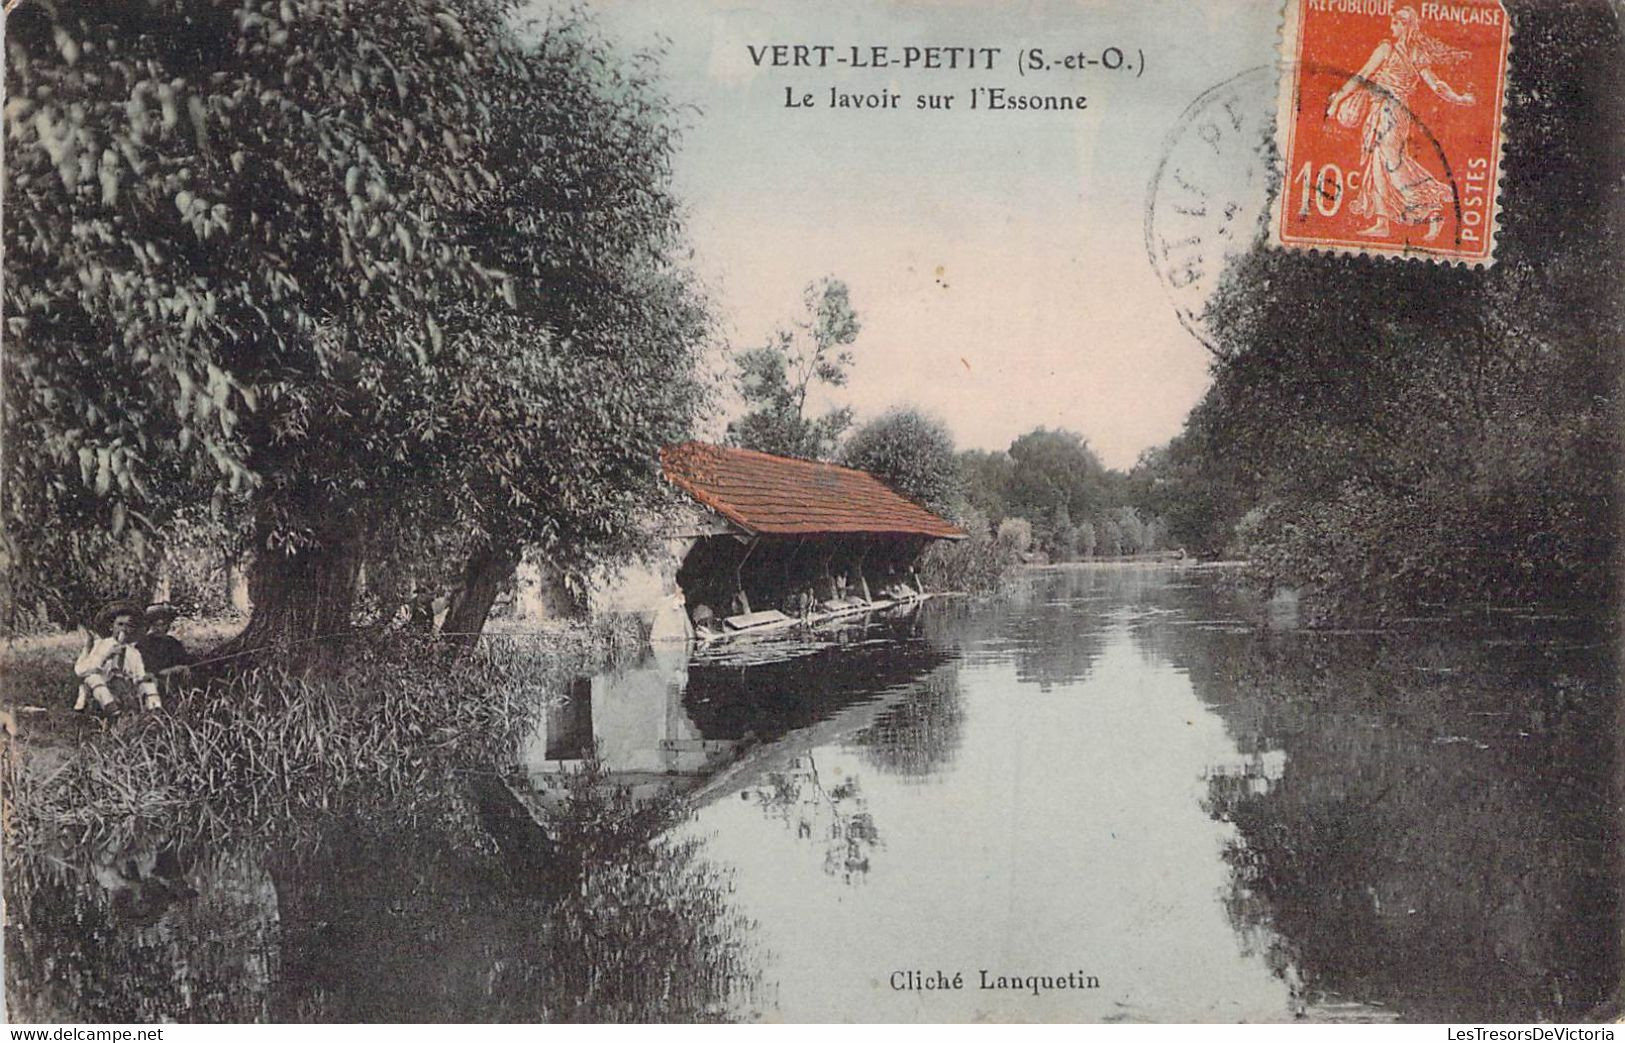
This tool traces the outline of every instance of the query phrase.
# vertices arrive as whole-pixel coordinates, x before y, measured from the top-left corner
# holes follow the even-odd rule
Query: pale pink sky
[[[801,286],[826,273],[845,279],[864,325],[850,384],[831,395],[867,418],[894,404],[914,404],[946,420],[962,448],[999,449],[1038,424],[1083,432],[1109,466],[1128,467],[1142,450],[1170,439],[1206,386],[1208,355],[1179,323],[1145,255],[1143,224],[1148,187],[1164,140],[1185,107],[1206,88],[1274,59],[1279,4],[1262,2],[1010,3],[920,2],[818,4],[705,0],[599,0],[605,30],[631,48],[669,39],[665,73],[672,95],[699,108],[675,167],[699,269],[714,293],[732,348],[753,347],[799,307]],[[993,72],[755,68],[747,46],[773,43],[997,46],[1004,49]],[[1096,71],[1017,76],[1015,55],[1024,47],[1095,54],[1108,45],[1146,53],[1146,73],[1139,79]],[[961,111],[972,86],[1088,95],[1084,113]],[[835,111],[825,106],[831,85],[845,91],[897,90],[904,98],[899,111]],[[912,100],[921,91],[959,95],[952,113],[915,111]],[[786,110],[785,87],[814,92],[819,108]]]

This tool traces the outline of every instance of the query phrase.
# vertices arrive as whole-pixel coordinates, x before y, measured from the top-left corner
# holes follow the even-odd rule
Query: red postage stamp
[[[1501,0],[1288,0],[1283,39],[1284,66],[1277,112],[1277,140],[1284,166],[1271,224],[1271,242],[1284,248],[1420,258],[1485,265],[1493,263],[1500,170],[1502,120],[1510,26]]]

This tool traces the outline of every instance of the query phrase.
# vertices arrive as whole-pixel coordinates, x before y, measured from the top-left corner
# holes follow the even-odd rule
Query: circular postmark
[[[1222,354],[1207,320],[1210,304],[1227,268],[1237,258],[1265,244],[1282,245],[1282,239],[1271,235],[1272,224],[1286,230],[1297,216],[1334,209],[1359,189],[1358,162],[1350,164],[1350,176],[1332,181],[1310,169],[1299,184],[1292,181],[1278,146],[1277,125],[1280,118],[1332,120],[1325,98],[1304,95],[1297,65],[1288,64],[1249,69],[1207,90],[1186,108],[1168,135],[1149,187],[1145,218],[1146,251],[1184,327],[1211,351]],[[1410,133],[1420,140],[1447,189],[1455,248],[1461,245],[1462,188],[1439,137],[1404,102],[1354,74],[1317,66],[1304,70],[1336,82],[1355,81],[1404,116]],[[1362,253],[1367,245],[1372,255],[1429,257],[1438,253],[1425,237],[1385,251],[1376,239],[1361,245],[1356,230],[1352,247],[1319,240],[1301,245],[1285,243],[1287,250]],[[1358,158],[1372,145],[1351,132],[1344,148]],[[1281,113],[1279,84],[1284,80],[1294,86],[1288,113]]]
[[[1267,235],[1271,201],[1281,182],[1274,133],[1278,69],[1272,65],[1245,71],[1203,93],[1186,108],[1167,137],[1149,187],[1144,224],[1148,256],[1174,306],[1180,322],[1211,351],[1219,352],[1205,321],[1209,303],[1229,262],[1257,246]]]

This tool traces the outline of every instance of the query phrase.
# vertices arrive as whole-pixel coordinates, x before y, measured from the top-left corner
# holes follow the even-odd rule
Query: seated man
[[[142,611],[140,604],[128,601],[115,601],[100,611],[92,622],[92,631],[109,635],[98,639],[93,635],[76,661],[75,672],[81,681],[74,711],[83,711],[91,697],[106,714],[120,713],[119,695],[141,695],[148,710],[162,707],[155,679],[148,672],[140,652],[132,642]]]
[[[179,616],[178,610],[166,603],[155,603],[147,606],[145,613],[146,631],[135,644],[146,667],[164,689],[185,678],[194,660],[182,643],[167,632]]]

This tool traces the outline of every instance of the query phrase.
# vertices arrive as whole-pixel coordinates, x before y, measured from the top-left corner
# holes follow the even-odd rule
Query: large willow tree
[[[668,184],[676,123],[647,56],[616,57],[581,17],[562,17],[520,41],[507,0],[35,0],[8,18],[5,195],[5,520],[9,578],[18,596],[103,558],[150,548],[177,507],[205,503],[237,523],[252,546],[254,614],[239,644],[249,649],[341,631],[349,624],[358,568],[434,551],[460,555],[468,578],[447,629],[478,630],[521,547],[588,560],[633,545],[640,513],[657,490],[657,447],[686,434],[700,399],[693,366],[707,327],[685,268],[678,207]],[[45,598],[64,622],[80,606]]]

